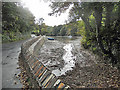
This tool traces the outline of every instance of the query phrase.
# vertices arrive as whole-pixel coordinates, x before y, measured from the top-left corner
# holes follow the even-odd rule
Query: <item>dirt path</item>
[[[80,37],[72,39],[64,37],[55,37],[56,40],[52,41],[48,40],[43,46],[39,52],[39,57],[38,57],[44,65],[45,65],[57,76],[65,83],[69,85],[73,88],[84,88],[88,87],[97,88],[103,87],[101,88],[112,87],[120,87],[120,75],[117,69],[113,67],[112,66],[111,64],[107,63],[108,64],[103,63],[101,59],[90,52],[82,48],[80,42]]]

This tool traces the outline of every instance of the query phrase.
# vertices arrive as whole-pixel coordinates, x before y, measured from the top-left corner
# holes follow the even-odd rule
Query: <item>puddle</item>
[[[69,43],[70,44],[66,44],[63,48],[65,50],[65,54],[63,55],[63,59],[65,63],[64,62],[64,67],[62,68],[57,69],[52,71],[52,73],[53,73],[57,76],[65,75],[66,72],[73,69],[71,68],[75,66],[75,61],[73,60],[76,60],[76,56],[75,56],[72,54],[73,44]]]

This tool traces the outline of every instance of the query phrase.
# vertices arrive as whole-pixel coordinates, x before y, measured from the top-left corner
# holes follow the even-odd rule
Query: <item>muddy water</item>
[[[75,67],[76,58],[75,54],[76,50],[75,52],[75,47],[73,46],[78,45],[79,47],[80,41],[80,37],[71,37],[73,38],[69,37],[52,37],[56,39],[54,40],[47,40],[39,52],[39,58],[43,64],[49,68],[51,71],[52,69],[52,73],[53,73],[57,76],[65,75],[66,72],[70,70],[73,70],[73,67]]]
[[[73,46],[70,42],[69,44],[66,44],[63,48],[66,52],[63,56],[64,63],[64,67],[60,69],[53,70],[52,73],[56,74],[56,76],[60,76],[64,74],[65,76],[65,72],[67,72],[68,71],[73,69],[71,68],[75,66],[75,61],[74,61],[76,58],[77,57],[73,55],[71,51],[72,51]]]

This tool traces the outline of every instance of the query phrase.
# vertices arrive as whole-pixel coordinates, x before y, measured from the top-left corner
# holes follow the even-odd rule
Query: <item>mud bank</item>
[[[99,57],[96,55],[95,55],[89,51],[82,48],[81,45],[80,41],[81,37],[70,38],[66,37],[53,37],[56,39],[53,41],[49,41],[51,40],[46,41],[46,42],[40,50],[39,53],[39,57],[38,57],[44,65],[46,65],[55,75],[59,76],[59,77],[62,81],[70,86],[72,87],[70,88],[112,88],[116,88],[120,87],[120,74],[118,70],[109,63],[104,64],[104,58],[100,57]]]
[[[44,65],[43,64],[40,59],[37,58],[37,54],[38,50],[40,50],[45,41],[45,36],[41,36],[37,37],[22,44],[20,58],[20,62],[19,64],[21,67],[22,72],[21,75],[20,75],[23,80],[22,81],[25,86],[25,88],[40,88],[38,89],[45,88],[51,88],[55,89],[60,88],[65,89],[69,88],[69,86],[65,84],[54,74]]]
[[[39,52],[39,57],[38,57],[44,65],[48,67],[52,72],[53,73],[57,76],[65,75],[66,72],[70,70],[73,70],[73,67],[75,67],[76,58],[75,53],[75,46],[74,48],[75,43],[73,38],[73,40],[68,37],[65,37],[65,40],[64,37],[58,37],[53,41],[49,40],[48,39],[42,47]],[[75,37],[76,40],[80,39],[77,36],[77,38]],[[77,40],[78,44],[80,41],[78,42]],[[74,44],[73,43],[74,41]]]

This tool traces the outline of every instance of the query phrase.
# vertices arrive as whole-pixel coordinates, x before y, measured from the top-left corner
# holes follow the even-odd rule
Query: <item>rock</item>
[[[16,80],[15,82],[14,80],[14,84],[17,84]]]
[[[7,57],[9,57],[8,55]]]
[[[76,85],[74,84],[71,85],[74,87],[76,87]]]
[[[85,88],[85,86],[79,86],[76,88]]]
[[[18,69],[20,69],[20,67],[15,68]]]
[[[81,84],[78,82],[75,84],[78,86]]]

